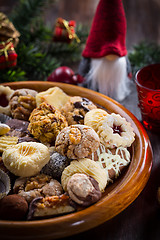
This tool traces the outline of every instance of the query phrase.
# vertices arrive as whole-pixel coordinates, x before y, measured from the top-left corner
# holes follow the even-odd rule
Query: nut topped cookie
[[[58,134],[63,128],[68,126],[68,124],[65,118],[58,109],[44,102],[39,105],[39,107],[35,108],[31,114],[29,119],[30,123],[28,127],[29,132],[37,139],[39,140],[43,143],[54,143],[55,139]]]
[[[85,158],[86,157],[98,149],[100,142],[99,138],[96,132],[90,127],[83,125],[78,124],[76,125],[72,125],[63,129],[58,135],[55,142],[56,151],[65,156],[66,156],[71,159]]]
[[[29,89],[18,89],[20,90],[16,90],[11,97],[9,103],[11,111],[11,114],[13,118],[24,120],[28,120],[31,113],[36,106],[36,98],[37,91]]]
[[[62,194],[63,192],[62,186],[61,185],[57,180],[53,179],[51,178],[53,177],[43,174],[37,174],[39,175],[28,177],[21,177],[16,179],[13,189],[14,193],[16,193],[21,196],[25,198],[27,202],[31,202],[34,198],[43,196],[51,196],[55,195],[57,196]]]

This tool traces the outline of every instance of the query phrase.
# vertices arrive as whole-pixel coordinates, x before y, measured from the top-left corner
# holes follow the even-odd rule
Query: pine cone
[[[36,100],[35,98],[37,93],[35,90],[25,89],[19,89],[21,90],[16,90],[12,96],[9,103],[11,111],[11,113],[12,117],[17,119],[24,120],[28,121],[30,115],[34,108],[36,108]]]

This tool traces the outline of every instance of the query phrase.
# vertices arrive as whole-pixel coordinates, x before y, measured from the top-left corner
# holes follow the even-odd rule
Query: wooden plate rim
[[[61,83],[34,81],[29,81],[25,82],[15,82],[2,84],[6,86],[9,85],[12,89],[23,88],[29,88],[33,89],[42,86],[47,89],[47,88],[57,86],[61,88],[69,94],[76,92],[76,95],[84,96],[89,98],[97,103],[102,102],[105,108],[108,103],[110,109],[124,117],[131,122],[136,134],[136,139],[133,147],[134,149],[134,157],[138,163],[136,167],[133,160],[129,166],[130,170],[126,174],[122,182],[119,183],[114,190],[95,204],[81,211],[67,215],[49,219],[32,221],[10,221],[0,220],[0,229],[4,231],[10,230],[16,232],[16,237],[24,231],[28,230],[26,237],[23,235],[24,239],[29,239],[37,237],[40,239],[43,238],[50,239],[59,238],[72,235],[93,228],[114,217],[122,211],[134,201],[143,189],[147,182],[151,171],[153,154],[149,138],[145,130],[141,124],[133,114],[119,103],[108,97],[100,93],[78,86]],[[38,229],[41,228],[41,234],[38,234]],[[19,228],[21,230],[18,234]]]

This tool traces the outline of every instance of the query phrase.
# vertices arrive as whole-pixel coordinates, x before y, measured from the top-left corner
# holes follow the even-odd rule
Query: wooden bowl
[[[77,95],[88,98],[95,103],[100,105],[111,112],[118,113],[128,121],[129,121],[134,129],[136,136],[131,150],[132,158],[130,165],[125,171],[114,183],[107,186],[106,190],[102,198],[95,204],[81,211],[66,215],[43,220],[29,221],[5,221],[0,220],[0,230],[2,239],[43,239],[51,239],[60,238],[79,233],[97,226],[119,214],[123,210],[134,201],[143,189],[147,182],[150,174],[152,163],[152,151],[149,139],[145,130],[141,124],[134,115],[117,102],[106,96],[88,89],[68,84],[47,82],[33,81],[27,82],[19,82],[3,84],[9,86],[14,89],[25,88],[34,89],[38,91],[42,91],[46,90],[50,87],[58,86],[70,95]]]

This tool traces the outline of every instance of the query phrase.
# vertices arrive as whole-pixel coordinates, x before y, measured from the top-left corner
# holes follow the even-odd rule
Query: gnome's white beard
[[[130,81],[127,75],[127,67],[126,58],[124,57],[119,57],[114,60],[111,61],[104,57],[105,58],[97,59],[91,59],[91,65],[90,70],[86,77],[87,77],[87,81],[89,81],[89,85],[91,89],[96,90],[118,101],[120,101],[124,99],[130,92],[129,87],[129,83]]]

